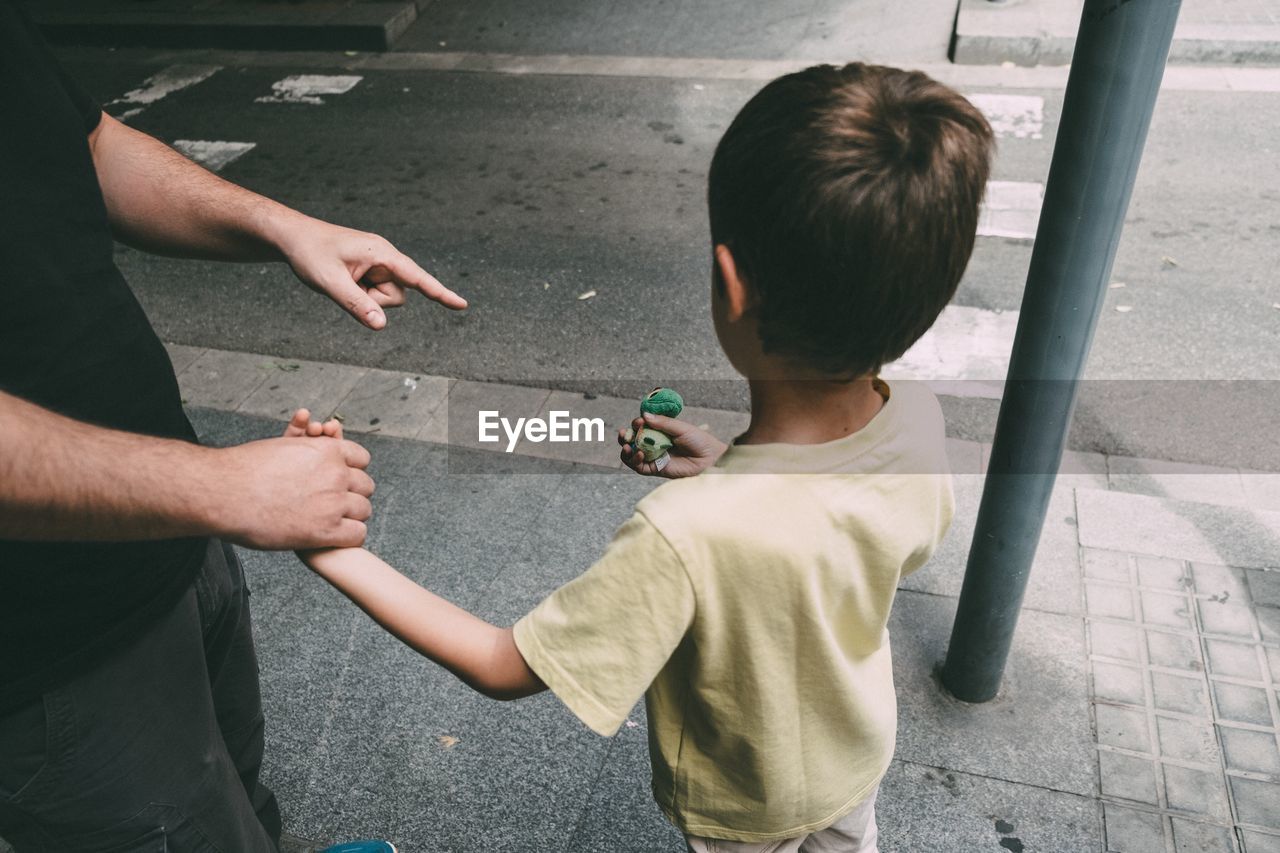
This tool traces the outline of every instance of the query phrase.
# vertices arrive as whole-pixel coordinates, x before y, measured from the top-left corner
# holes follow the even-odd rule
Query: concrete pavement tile
[[[433,412],[441,406],[448,394],[452,380],[442,377],[371,369],[336,407],[343,417],[343,422],[348,431],[367,432],[406,438],[417,438]]]
[[[1241,470],[1241,480],[1248,505],[1261,509],[1274,510],[1280,510],[1280,473]]]
[[[595,397],[588,399],[578,393],[552,390],[537,416],[549,422],[553,411],[566,412],[566,435],[578,440],[560,443],[548,441],[536,442],[526,441],[519,444],[519,452],[528,455],[574,462],[607,468],[622,468],[616,434],[618,429],[626,426],[639,412],[637,401],[611,397]],[[576,419],[598,419],[604,425],[598,429],[587,425],[580,431],[575,433],[571,422]]]
[[[1091,620],[1087,624],[1090,654],[1094,656],[1099,656],[1137,663],[1142,661],[1140,649],[1141,631],[1136,626]]]
[[[1208,719],[1209,707],[1207,692],[1202,677],[1195,678],[1159,672],[1151,672],[1154,705],[1156,709],[1188,714]]]
[[[1214,696],[1216,711],[1215,716],[1218,720],[1251,724],[1275,729],[1276,723],[1273,718],[1267,696],[1267,691],[1262,688],[1216,681],[1212,683],[1211,690]]]
[[[1107,474],[1107,458],[1102,453],[1067,450],[1063,454],[1058,475],[1057,484],[1073,489],[1106,489],[1108,485]]]
[[[1091,665],[1092,674],[1093,694],[1096,699],[1108,702],[1122,703],[1141,707],[1146,702],[1142,669],[1099,661],[1093,661]]]
[[[178,379],[184,405],[234,410],[258,388],[275,369],[273,359],[267,356],[212,350],[207,350],[188,366]]]
[[[1253,639],[1255,635],[1253,613],[1251,608],[1246,605],[1201,599],[1197,601],[1202,633],[1233,636],[1245,639]]]
[[[1216,765],[1219,759],[1218,748],[1211,725],[1206,721],[1193,721],[1157,715],[1156,719],[1157,739],[1161,756],[1207,765]]]
[[[201,355],[206,352],[205,348],[188,346],[171,343],[164,343],[165,347],[176,375],[180,375],[185,370]]]
[[[1202,650],[1198,639],[1190,634],[1181,634],[1162,631],[1149,630],[1145,633],[1149,661],[1152,665],[1174,669],[1201,672],[1205,669]]]
[[[1005,781],[962,773],[953,769],[894,760],[882,783],[876,804],[876,817],[879,828],[879,849],[884,853],[971,853],[978,850],[1011,851],[1079,851],[1083,853],[1099,853],[1102,849],[1102,817],[1097,803],[1075,795],[1012,784]]]
[[[1256,681],[1262,681],[1262,671],[1259,662],[1256,647],[1252,645],[1224,640],[1209,639],[1205,641],[1209,671],[1215,675],[1227,676]]]
[[[519,418],[531,418],[539,412],[550,393],[548,389],[463,380],[456,382],[449,393],[446,410],[438,410],[432,422],[438,422],[441,414],[445,416],[448,432],[448,443],[454,446],[491,451],[505,451],[509,440],[500,425],[494,432],[499,438],[491,442],[479,442],[479,411],[497,411],[499,417],[506,418],[513,429]],[[430,426],[424,428],[424,435]]]
[[[1120,552],[1106,551],[1089,548],[1081,548],[1083,572],[1086,578],[1124,585],[1128,585],[1132,582],[1131,575],[1130,559],[1128,555]]]
[[[1156,783],[1156,766],[1153,761],[1108,750],[1100,750],[1098,756],[1102,796],[1141,802],[1156,805],[1158,801]]]
[[[1272,829],[1280,829],[1280,783],[1229,775],[1228,777],[1239,820],[1238,821]]]
[[[1146,711],[1097,703],[1095,707],[1096,730],[1098,742],[1105,745],[1148,754],[1153,753],[1151,734],[1148,730]]]
[[[1142,620],[1145,624],[1162,626],[1176,630],[1193,631],[1195,627],[1191,610],[1191,598],[1186,594],[1171,594],[1162,592],[1142,590],[1139,597],[1142,611]]]
[[[1249,568],[1280,568],[1280,513],[1181,501],[1115,492],[1081,489],[1076,492],[1081,544],[1085,546]]]
[[[1111,455],[1108,459],[1110,488],[1118,491],[1206,503],[1241,505],[1245,504],[1245,493],[1239,473],[1236,469]]]
[[[296,360],[279,360],[271,363],[266,379],[236,408],[242,413],[271,418],[287,419],[296,408],[305,407],[311,410],[313,418],[323,420],[335,412],[339,403],[352,391],[367,372],[367,368]]]
[[[1216,768],[1212,771],[1196,769],[1163,763],[1164,788],[1169,809],[1200,815],[1219,821],[1230,821],[1230,813],[1221,771]]]
[[[1280,572],[1256,570],[1247,570],[1246,574],[1250,597],[1254,604],[1271,607],[1280,607]]]
[[[1183,591],[1187,589],[1190,582],[1186,575],[1186,567],[1182,561],[1155,557],[1137,557],[1135,561],[1138,574],[1138,584],[1144,588]]]
[[[1091,618],[1104,618],[1131,621],[1135,619],[1135,612],[1133,598],[1129,587],[1098,583],[1086,583],[1085,588],[1086,594],[1087,612]]]
[[[1244,570],[1224,566],[1201,563],[1191,563],[1191,572],[1194,582],[1194,587],[1197,594],[1214,597],[1222,601],[1234,600],[1238,602],[1251,600]]]
[[[954,601],[905,591],[899,594],[891,619],[895,676],[899,697],[898,756],[905,760],[1091,796],[1096,792],[1095,751],[1088,695],[1088,678],[1082,628],[1078,618],[1035,611],[1022,612],[1001,695],[989,703],[973,705],[957,701],[942,690],[932,673],[943,658],[953,619]],[[935,736],[938,731],[948,731],[946,739]]]
[[[1264,650],[1273,684],[1280,684],[1280,649],[1267,646]]]
[[[1221,745],[1226,767],[1229,770],[1269,774],[1280,776],[1280,748],[1277,744],[1277,736],[1275,732],[1259,731],[1226,725],[1218,725],[1217,730]]]
[[[1260,636],[1263,643],[1273,645],[1280,645],[1280,609],[1266,607],[1256,609],[1253,614],[1258,623]]]
[[[629,718],[636,726],[624,725],[609,743],[609,751],[595,780],[590,798],[571,837],[555,848],[571,853],[683,853],[686,849],[682,835],[662,815],[651,792],[646,722],[642,704],[638,705]]]
[[[1164,818],[1159,814],[1130,808],[1109,802],[1104,804],[1104,815],[1106,834],[1106,850],[1110,853],[1166,853]]]
[[[1174,848],[1179,853],[1192,853],[1192,851],[1215,851],[1215,853],[1231,853],[1238,849],[1234,833],[1230,827],[1173,817],[1171,820]]]
[[[1280,833],[1263,832],[1252,829],[1240,828],[1240,834],[1244,844],[1245,853],[1280,853]]]
[[[1083,611],[1077,535],[1074,523],[1074,497],[1069,489],[1064,488],[1054,492],[1022,605],[1026,608],[1057,613],[1077,614]],[[958,474],[953,477],[956,507],[954,520],[942,543],[926,566],[903,581],[902,589],[952,596],[958,595],[962,583],[984,479],[981,475]]]

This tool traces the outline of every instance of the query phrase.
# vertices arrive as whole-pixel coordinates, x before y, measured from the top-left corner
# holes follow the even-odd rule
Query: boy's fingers
[[[343,439],[343,427],[341,422],[335,418],[332,418],[323,424],[323,433],[327,436],[339,439]]]
[[[664,432],[673,439],[679,436],[696,429],[696,427],[686,421],[651,413],[644,413],[642,424]]]
[[[300,408],[293,413],[283,433],[285,437],[298,437],[305,435],[310,419],[310,411],[304,408]]]
[[[324,431],[322,425],[316,422],[311,422],[306,425],[306,435],[309,437],[318,437],[322,435]]]

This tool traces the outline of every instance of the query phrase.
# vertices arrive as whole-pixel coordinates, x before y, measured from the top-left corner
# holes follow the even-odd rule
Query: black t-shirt
[[[0,0],[0,390],[82,421],[129,431],[195,441],[195,433],[185,416],[170,359],[113,261],[113,241],[87,138],[101,118],[101,107],[66,76],[27,18],[8,0]],[[207,543],[203,540],[184,539],[129,543],[43,543],[0,540],[0,712],[20,706],[95,663],[138,634],[175,603],[192,581]],[[49,450],[75,456],[75,447]]]

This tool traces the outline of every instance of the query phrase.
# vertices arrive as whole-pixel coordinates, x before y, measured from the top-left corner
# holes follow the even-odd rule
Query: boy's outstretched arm
[[[415,650],[445,668],[474,689],[494,699],[511,700],[541,692],[547,688],[526,663],[514,641],[511,629],[494,626],[418,585],[361,547],[298,552],[303,561],[388,631]]]

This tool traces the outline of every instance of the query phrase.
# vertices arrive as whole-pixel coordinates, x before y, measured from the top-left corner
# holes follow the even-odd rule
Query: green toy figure
[[[659,470],[663,469],[669,461],[668,451],[673,443],[670,437],[664,433],[651,427],[642,427],[638,434],[629,427],[626,433],[626,439],[633,449],[641,452],[647,462],[656,463]],[[641,402],[640,408],[641,414],[650,413],[674,418],[679,416],[683,408],[683,401],[679,393],[671,389],[658,387],[651,391]]]

